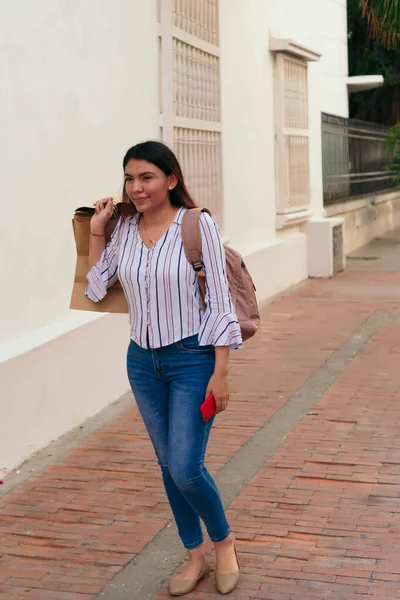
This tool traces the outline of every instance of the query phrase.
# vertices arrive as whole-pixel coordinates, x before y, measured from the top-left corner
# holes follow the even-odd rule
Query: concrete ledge
[[[338,216],[343,217],[345,222],[345,252],[348,254],[367,244],[371,241],[400,226],[400,190],[392,191],[362,196],[326,207],[326,213],[328,217]]]
[[[380,204],[385,202],[392,201],[400,200],[400,190],[397,191],[379,194],[380,195],[374,195],[374,201],[373,199],[374,204]]]
[[[129,340],[129,328],[126,315],[108,315],[103,318],[75,327],[67,331],[57,331],[58,335],[36,336],[42,343],[28,345],[21,342],[19,352],[10,352],[0,365],[0,388],[3,392],[0,401],[0,410],[2,417],[2,433],[0,441],[0,473],[7,473],[36,452],[97,413],[127,391],[129,386],[125,370],[126,352]]]
[[[371,205],[371,199],[360,199],[362,198],[346,201],[326,207],[326,217],[334,217],[338,216],[365,208]]]
[[[299,211],[292,213],[285,214],[281,214],[277,215],[276,220],[276,229],[280,230],[303,224],[310,220],[313,215],[313,212],[310,208],[305,210]]]
[[[342,201],[325,207],[326,216],[332,217],[357,210],[361,208],[366,208],[372,204],[376,205],[390,201],[400,200],[400,190],[395,190],[397,191],[389,192],[375,193],[366,195],[362,195],[342,200]]]
[[[33,331],[25,335],[14,338],[0,344],[0,365],[5,362],[11,359],[31,351],[59,337],[76,329],[106,316],[104,313],[70,310],[68,316],[64,319]]]
[[[261,305],[268,299],[278,294],[284,290],[308,278],[307,263],[307,239],[304,233],[297,232],[277,239],[261,247],[256,248],[252,251],[247,252],[244,256],[245,261],[253,278],[257,291],[257,297]]]

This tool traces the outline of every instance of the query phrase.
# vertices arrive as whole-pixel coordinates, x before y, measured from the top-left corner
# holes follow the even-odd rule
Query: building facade
[[[279,0],[121,0],[92,2],[88,0],[17,0],[0,4],[0,30],[2,42],[0,111],[4,143],[0,144],[3,219],[0,223],[0,240],[4,257],[0,320],[0,401],[4,427],[0,443],[1,470],[7,472],[33,453],[99,411],[129,389],[124,364],[129,332],[127,316],[71,311],[68,306],[76,260],[70,220],[75,208],[121,192],[123,155],[132,144],[148,139],[162,139],[174,148],[181,162],[191,191],[199,204],[208,206],[219,221],[226,239],[244,255],[256,283],[260,302],[314,274],[315,236],[309,228],[328,225],[323,208],[321,144],[321,112],[348,117],[346,0]]]

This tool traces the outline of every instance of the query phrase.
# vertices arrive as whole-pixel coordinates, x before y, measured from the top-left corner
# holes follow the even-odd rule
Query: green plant
[[[400,0],[360,0],[360,4],[363,12],[363,17],[367,17],[370,34],[375,42],[382,45],[387,48],[391,48],[396,46],[400,38]]]
[[[380,27],[388,27],[391,22],[385,11],[387,0],[347,0],[348,29],[349,71],[350,76],[360,75],[381,74],[384,78],[384,85],[378,89],[350,94],[350,116],[356,118],[391,126],[400,121],[400,42],[395,47],[392,40],[390,48],[383,44],[384,37],[374,39],[370,24],[380,16],[382,23]],[[390,0],[391,11],[394,5],[399,7],[400,0]],[[400,35],[400,23],[395,28]],[[395,12],[393,16],[400,14]],[[363,7],[365,12],[363,17]]]
[[[387,167],[394,172],[393,186],[397,186],[400,185],[400,122],[390,129],[390,130],[383,144],[385,150],[391,158],[392,162]]]

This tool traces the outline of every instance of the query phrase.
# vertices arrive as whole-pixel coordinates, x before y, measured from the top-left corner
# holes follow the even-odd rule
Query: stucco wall
[[[277,2],[261,0],[220,0],[223,138],[223,153],[225,208],[224,222],[226,235],[244,254],[254,267],[254,276],[260,287],[260,299],[307,277],[307,266],[305,234],[297,227],[285,232],[276,232],[274,118],[274,69],[273,57],[269,50],[269,31],[292,40],[323,54],[319,63],[309,63],[309,113],[311,207],[317,217],[323,214],[321,142],[321,112],[325,111],[344,116],[348,116],[348,100],[345,78],[347,74],[347,21],[345,0],[310,0],[303,2],[284,0]],[[285,260],[284,270],[275,260],[277,255]],[[286,243],[287,248],[282,254],[282,246]]]
[[[2,258],[2,292],[0,296],[0,410],[2,417],[2,434],[0,440],[0,468],[10,468],[38,449],[98,411],[128,389],[124,357],[129,337],[127,318],[115,316],[101,317],[92,322],[92,314],[76,314],[68,309],[75,262],[75,253],[71,225],[72,212],[76,207],[89,204],[101,197],[120,194],[122,182],[122,159],[126,149],[140,140],[159,136],[157,16],[155,0],[95,0],[15,0],[0,3],[0,107],[2,139],[0,146],[2,217],[0,224],[0,243]]]
[[[3,259],[2,280],[6,282],[0,297],[0,412],[5,415],[0,443],[1,468],[9,469],[29,455],[114,400],[128,388],[124,357],[128,340],[127,317],[78,314],[68,309],[75,255],[70,219],[74,209],[106,195],[119,195],[122,182],[121,158],[128,147],[140,140],[159,137],[159,75],[156,0],[34,0],[15,0],[0,4],[0,107],[2,138],[0,149],[2,208],[0,242]],[[347,116],[347,96],[344,77],[347,73],[345,0],[309,0],[305,3],[294,0],[220,0],[224,191],[224,233],[244,255],[257,284],[260,301],[307,277],[306,237],[299,226],[277,233],[275,226],[273,59],[269,51],[269,29],[323,53],[320,63],[309,65],[309,86],[311,201],[315,214],[322,214],[321,142],[320,117],[321,110]]]

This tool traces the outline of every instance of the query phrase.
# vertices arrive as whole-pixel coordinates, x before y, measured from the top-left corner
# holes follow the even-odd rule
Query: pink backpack
[[[244,342],[257,332],[260,322],[260,318],[255,291],[255,286],[240,254],[228,246],[224,246],[226,257],[226,269],[229,288]],[[204,309],[204,301],[206,289],[205,275],[202,260],[202,244],[200,226],[200,216],[203,211],[209,213],[208,209],[196,208],[187,210],[183,215],[181,232],[185,254],[187,259],[194,269],[199,283],[201,308]]]

